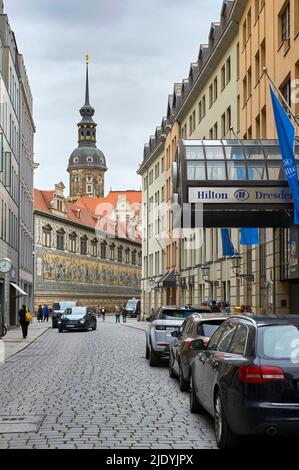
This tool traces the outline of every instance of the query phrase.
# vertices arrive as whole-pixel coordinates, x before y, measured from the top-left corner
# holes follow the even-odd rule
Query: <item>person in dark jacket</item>
[[[22,330],[24,340],[25,338],[26,340],[28,333],[28,329],[29,323],[26,319],[27,308],[26,305],[23,305],[19,312],[19,319]]]
[[[39,305],[38,312],[38,323],[43,322],[43,310],[41,305]]]

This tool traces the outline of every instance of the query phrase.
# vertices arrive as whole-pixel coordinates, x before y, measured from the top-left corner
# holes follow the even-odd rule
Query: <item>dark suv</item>
[[[279,434],[299,434],[299,316],[287,317],[261,317],[249,316],[232,316],[220,326],[211,338],[206,348],[202,343],[202,349],[191,364],[190,408],[192,412],[200,412],[203,407],[215,418],[215,428],[217,444],[221,448],[236,446],[237,436],[265,434],[272,436]]]
[[[96,316],[94,312],[91,308],[85,307],[70,307],[72,308],[67,308],[61,317],[58,321],[58,329],[61,334],[64,330],[71,331],[77,330],[88,331],[89,329],[96,330],[97,328],[97,320]]]
[[[212,335],[227,318],[224,316],[213,314],[208,314],[203,308],[200,313],[195,313],[185,320],[179,331],[175,330],[172,335],[175,339],[170,345],[169,373],[171,377],[179,376],[180,391],[189,391],[190,383],[191,362],[198,353],[202,342],[207,345]]]

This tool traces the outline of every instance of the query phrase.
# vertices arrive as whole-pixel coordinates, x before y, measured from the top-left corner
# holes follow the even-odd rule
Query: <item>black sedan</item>
[[[97,329],[97,321],[96,316],[93,310],[87,307],[73,307],[65,310],[64,314],[61,317],[58,321],[58,330],[60,334],[64,331],[72,331],[76,330],[87,331],[90,329],[95,330]]]
[[[240,435],[264,435],[273,436],[283,434],[299,436],[299,317],[283,317],[273,318],[253,316],[233,316],[221,325],[211,338],[206,348],[202,343],[202,350],[196,357],[191,365],[190,406],[191,412],[200,412],[204,407],[215,419],[215,428],[217,444],[221,448],[234,447]]]
[[[180,391],[189,391],[190,385],[191,362],[198,353],[198,351],[202,342],[207,345],[212,335],[227,318],[218,315],[218,317],[214,314],[200,314],[194,313],[192,316],[185,320],[180,329],[171,333],[175,339],[170,345],[170,350],[169,371],[170,377],[179,376]]]

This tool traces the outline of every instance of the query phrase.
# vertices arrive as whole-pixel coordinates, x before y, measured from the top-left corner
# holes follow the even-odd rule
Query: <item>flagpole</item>
[[[263,70],[264,74],[265,74],[272,85],[288,110],[290,114],[294,120],[298,127],[299,127],[299,121],[297,117],[293,112],[290,106],[275,83],[268,73],[268,71],[267,67],[264,67]]]

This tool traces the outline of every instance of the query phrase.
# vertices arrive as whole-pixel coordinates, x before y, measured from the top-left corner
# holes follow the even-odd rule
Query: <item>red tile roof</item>
[[[120,238],[127,238],[130,226],[125,222],[119,222],[117,228],[114,221],[109,218],[112,210],[116,205],[118,200],[118,195],[125,195],[131,204],[137,204],[136,212],[141,213],[141,192],[137,191],[115,191],[109,193],[108,198],[81,198],[74,203],[66,201],[67,220],[91,228],[95,229],[95,231],[104,232],[110,235],[114,236],[117,231]],[[52,213],[51,204],[55,190],[47,191],[34,189],[34,209],[38,211],[50,214]],[[134,241],[141,242],[141,233],[136,229],[136,238],[134,237]],[[80,219],[79,217],[80,210]]]

